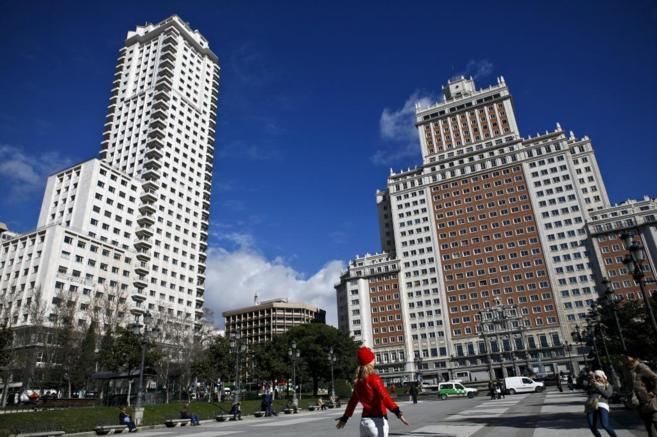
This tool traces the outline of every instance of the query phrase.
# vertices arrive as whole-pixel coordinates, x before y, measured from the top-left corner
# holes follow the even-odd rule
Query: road
[[[584,396],[580,393],[560,393],[552,391],[544,393],[508,396],[500,400],[491,400],[483,396],[472,399],[450,399],[445,401],[425,399],[414,405],[406,401],[398,402],[411,426],[405,426],[394,417],[390,416],[390,436],[485,437],[586,437],[593,435],[587,427],[583,411]],[[249,417],[239,422],[205,422],[197,427],[143,429],[138,434],[150,437],[173,437],[186,434],[192,437],[213,437],[234,435],[238,437],[275,435],[288,437],[315,436],[357,436],[360,411],[356,413],[343,430],[335,429],[335,419],[341,416],[342,411],[329,410],[266,418]],[[632,412],[618,407],[612,409],[612,420],[619,437],[643,437],[647,435]]]

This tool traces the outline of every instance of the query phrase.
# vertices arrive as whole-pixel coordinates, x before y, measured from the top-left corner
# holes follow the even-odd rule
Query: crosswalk
[[[395,422],[390,434],[399,436],[448,437],[490,437],[513,436],[550,437],[587,437],[592,435],[587,425],[583,408],[585,397],[582,393],[566,392],[549,392],[541,394],[518,394],[498,400],[474,400],[465,404],[465,410],[447,410],[443,413],[454,412],[428,422],[419,423],[415,426],[403,427]],[[331,410],[318,413],[310,413],[295,415],[281,415],[277,417],[221,423],[207,422],[202,427],[186,428],[184,432],[179,428],[143,430],[139,433],[152,437],[175,437],[184,434],[193,437],[214,437],[233,436],[240,437],[259,436],[263,434],[284,436],[300,429],[313,429],[314,433],[304,435],[328,435],[334,432],[334,419],[342,415],[343,410]],[[419,401],[426,406],[420,412],[434,411],[442,405],[442,401]],[[621,437],[635,437],[642,434],[634,434],[615,423],[617,435]],[[410,414],[414,408],[403,400],[400,406]],[[354,413],[354,418],[360,417],[361,411],[360,406]],[[351,423],[353,430],[355,425]]]
[[[583,393],[557,392],[550,392],[546,398],[541,409],[541,413],[533,437],[562,437],[566,434],[570,437],[587,437],[593,435],[587,425],[584,410],[584,405],[586,398]],[[635,437],[635,434],[625,429],[620,429],[612,420],[612,424],[615,428],[616,434],[620,437]],[[600,434],[607,435],[603,429],[599,428]]]
[[[413,430],[412,433],[419,434],[427,434],[442,435],[458,437],[468,437],[476,433],[487,425],[489,420],[505,415],[509,409],[522,402],[529,395],[525,394],[523,395],[517,395],[500,400],[488,400],[469,409],[460,411],[445,418],[438,424],[425,426]]]

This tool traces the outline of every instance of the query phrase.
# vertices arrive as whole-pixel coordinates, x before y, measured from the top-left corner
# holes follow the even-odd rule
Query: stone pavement
[[[513,436],[520,437],[576,437],[593,436],[587,425],[583,407],[586,397],[582,392],[567,392],[549,391],[542,394],[525,394],[509,396],[500,400],[488,400],[438,420],[433,424],[414,429],[410,433],[396,435],[452,436],[457,437],[482,437],[486,436],[503,437]],[[625,409],[619,405],[612,405],[612,424],[619,437],[643,437],[647,435],[634,411]],[[600,430],[602,435],[606,435],[605,430]]]

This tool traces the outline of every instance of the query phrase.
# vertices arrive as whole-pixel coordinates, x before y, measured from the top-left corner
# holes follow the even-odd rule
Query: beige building
[[[604,278],[608,279],[609,283],[615,294],[629,300],[642,300],[642,296],[640,286],[633,277],[631,271],[624,262],[629,253],[624,244],[621,237],[626,234],[631,236],[631,240],[641,245],[646,259],[640,264],[644,275],[643,281],[647,295],[655,295],[657,291],[656,273],[657,269],[657,200],[647,197],[642,200],[630,200],[598,211],[592,215],[591,220],[588,224],[589,242],[592,247],[592,252],[597,260],[596,266],[600,281]]]
[[[258,302],[256,297],[256,303],[252,306],[227,311],[223,313],[225,324],[225,334],[228,339],[237,332],[247,345],[270,341],[275,335],[282,334],[296,326],[313,322],[325,323],[326,312],[318,307],[300,303],[291,303],[285,298],[281,298]]]
[[[516,121],[516,112],[508,86],[502,77],[488,87],[477,89],[473,80],[462,77],[447,82],[442,101],[416,107],[415,125],[418,130],[422,162],[416,168],[390,172],[385,189],[376,192],[383,253],[354,259],[336,286],[339,328],[372,347],[384,363],[387,357],[393,364],[385,378],[394,383],[419,376],[433,382],[455,376],[486,379],[493,368],[496,377],[536,372],[556,373],[571,367],[566,345],[576,324],[581,322],[597,296],[595,276],[586,243],[587,237],[586,222],[594,214],[610,205],[590,139],[564,132],[558,123],[554,130],[532,136],[522,136]],[[512,307],[521,316],[513,334],[482,334],[482,315],[502,306]],[[381,325],[381,310],[385,310],[385,325]],[[379,286],[377,274],[387,281]]]

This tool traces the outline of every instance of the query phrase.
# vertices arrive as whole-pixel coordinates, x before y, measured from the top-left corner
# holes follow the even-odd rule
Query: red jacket
[[[359,401],[363,406],[362,417],[386,417],[386,409],[389,410],[399,417],[400,413],[399,408],[389,395],[379,375],[372,373],[364,381],[360,380],[356,383],[350,400],[347,406],[343,419],[351,417]]]

